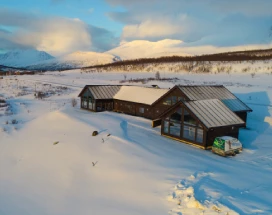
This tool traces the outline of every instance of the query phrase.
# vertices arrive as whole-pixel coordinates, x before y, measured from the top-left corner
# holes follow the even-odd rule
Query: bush
[[[77,104],[77,100],[74,98],[73,97],[71,101],[72,107],[75,107]]]
[[[156,80],[160,80],[161,78],[159,71],[158,70],[155,74],[155,78]]]

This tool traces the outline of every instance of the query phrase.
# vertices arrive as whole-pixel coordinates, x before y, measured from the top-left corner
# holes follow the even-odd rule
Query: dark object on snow
[[[56,145],[60,142],[58,141],[57,141],[52,144],[55,145]]]
[[[94,163],[93,161],[92,163],[93,167],[99,162],[97,161]]]
[[[13,123],[11,124],[18,124],[18,121],[15,119],[14,118],[11,122]]]
[[[111,136],[111,134],[108,134],[107,137]]]
[[[98,131],[93,131],[92,136],[97,136],[98,135]]]

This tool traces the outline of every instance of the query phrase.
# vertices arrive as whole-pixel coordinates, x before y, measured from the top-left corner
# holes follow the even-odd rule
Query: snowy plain
[[[272,214],[272,126],[271,122],[272,112],[272,75],[267,73],[257,73],[253,76],[246,73],[224,74],[196,74],[161,72],[161,77],[178,78],[171,82],[151,81],[143,85],[157,84],[163,88],[168,88],[178,84],[223,84],[253,109],[248,118],[248,128],[240,130],[240,139],[244,147],[242,154],[232,157],[224,158],[203,150],[160,136],[160,127],[151,129],[151,120],[110,112],[93,113],[79,109],[79,104],[75,107],[71,107],[71,99],[76,97],[86,84],[118,84],[123,79],[147,78],[156,76],[153,72],[132,73],[115,72],[107,73],[85,73],[78,70],[60,72],[48,72],[43,75],[25,76],[8,76],[0,81],[0,97],[4,97],[10,106],[9,111],[0,112],[0,215],[7,215],[83,215],[91,214],[132,215],[173,214],[184,215],[205,214],[209,215],[216,214]],[[35,89],[38,91],[49,92],[50,96],[41,100],[34,98]],[[98,136],[92,137],[93,130],[100,132]],[[142,83],[129,83],[142,86]],[[91,162],[98,162],[95,166]]]

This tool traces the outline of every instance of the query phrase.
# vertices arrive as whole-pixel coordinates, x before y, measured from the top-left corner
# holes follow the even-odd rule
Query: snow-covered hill
[[[123,44],[118,47],[106,52],[107,53],[117,56],[124,60],[130,59],[145,58],[153,58],[165,56],[189,56],[192,54],[185,53],[182,47],[180,46],[184,43],[183,42],[179,40],[171,40],[168,39],[159,41],[155,42],[152,42],[144,40],[137,40]]]
[[[138,117],[112,112],[91,113],[80,109],[80,99],[76,107],[72,107],[71,99],[76,98],[86,84],[120,84],[126,74],[127,80],[154,77],[156,72],[86,73],[75,70],[60,73],[47,72],[42,75],[6,77],[0,81],[0,93],[10,107],[10,114],[3,111],[0,120],[0,215],[90,215],[179,215],[265,215],[272,214],[271,198],[272,161],[272,126],[268,123],[272,116],[272,75],[258,73],[254,77],[247,73],[221,74],[200,74],[167,72],[161,73],[162,77],[177,77],[175,85],[196,85],[209,84],[224,85],[250,107],[254,111],[248,115],[247,129],[240,128],[239,140],[243,143],[244,151],[235,157],[221,157],[208,150],[202,150],[161,136],[160,127],[152,128],[150,120]],[[157,81],[148,82],[145,86],[156,84],[163,88],[173,87],[173,82]],[[34,99],[35,91],[42,91],[50,96],[43,99]],[[91,136],[93,131],[100,132],[96,137]]]
[[[119,57],[117,57],[113,55],[105,53],[87,52],[82,52],[78,51],[64,56],[49,60],[44,61],[39,63],[28,66],[29,69],[35,69],[54,70],[69,69],[85,67],[95,65],[105,64],[114,62],[120,60]]]
[[[23,50],[17,49],[19,50],[14,50],[6,53],[4,54],[0,54],[0,65],[15,67],[23,67],[36,63],[51,59],[54,59],[54,57],[43,51],[34,50],[32,49]]]

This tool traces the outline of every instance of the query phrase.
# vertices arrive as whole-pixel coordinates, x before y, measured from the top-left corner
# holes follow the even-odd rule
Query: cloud
[[[227,1],[223,0],[170,0],[166,1],[162,0],[151,0],[147,1],[143,0],[105,0],[110,4],[116,6],[123,6],[126,12],[112,12],[108,14],[110,18],[125,25],[123,29],[121,40],[130,41],[140,39],[144,39],[152,41],[156,41],[164,39],[176,39],[184,41],[188,43],[198,43],[198,45],[207,45],[228,46],[264,43],[270,43],[271,39],[268,32],[272,22],[272,15],[271,11],[272,5],[272,1],[262,0],[231,0]]]
[[[26,48],[33,48],[46,51],[53,55],[60,55],[80,50],[83,51],[103,51],[112,47],[112,42],[113,44],[115,39],[112,34],[112,33],[104,29],[89,25],[78,19],[74,19],[61,17],[43,17],[6,9],[0,9],[0,25],[14,28],[14,30],[7,37],[7,33],[1,33],[0,36],[1,44],[5,43],[5,49],[12,49],[17,46],[19,48],[25,47]],[[98,38],[103,38],[106,42],[104,43],[99,42]]]

